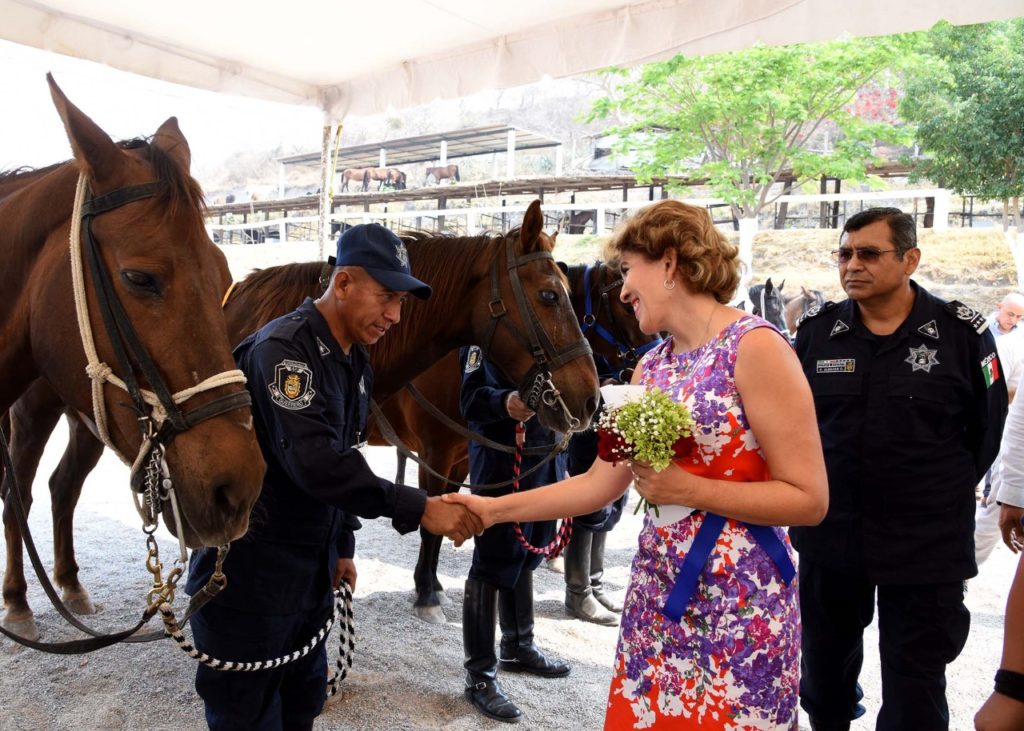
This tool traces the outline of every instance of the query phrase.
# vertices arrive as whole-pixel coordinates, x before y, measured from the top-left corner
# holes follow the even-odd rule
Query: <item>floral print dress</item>
[[[741,523],[728,519],[705,566],[680,624],[660,613],[705,514],[680,506],[660,506],[658,516],[649,508],[642,527],[627,592],[605,724],[606,731],[626,729],[798,729],[799,616],[796,580],[784,584],[774,563]],[[646,386],[660,388],[689,408],[696,424],[693,434],[698,448],[678,463],[690,472],[711,478],[745,482],[769,479],[766,460],[748,424],[734,380],[736,356],[740,338],[755,328],[773,326],[758,317],[742,316],[700,349],[674,355],[671,337],[643,358],[641,382]],[[774,529],[792,560],[793,552],[783,528]]]

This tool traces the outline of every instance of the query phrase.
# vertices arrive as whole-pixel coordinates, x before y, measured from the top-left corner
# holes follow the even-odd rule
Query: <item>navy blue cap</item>
[[[398,236],[380,224],[357,224],[343,232],[337,241],[336,266],[361,266],[379,283],[391,291],[408,292],[421,299],[426,299],[433,293],[430,286],[411,275],[408,252],[405,245]]]

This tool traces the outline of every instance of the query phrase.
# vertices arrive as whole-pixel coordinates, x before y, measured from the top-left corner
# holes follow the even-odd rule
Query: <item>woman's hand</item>
[[[673,463],[658,473],[647,464],[639,462],[629,462],[634,476],[634,485],[639,495],[652,505],[678,505],[688,507],[696,507],[699,478]]]
[[[993,692],[974,718],[976,731],[1009,731],[1022,728],[1024,724],[1024,703],[999,693]]]
[[[465,493],[458,492],[456,493],[447,493],[442,496],[442,500],[447,503],[462,505],[478,517],[483,525],[483,529],[488,528],[497,522],[491,504],[494,499]]]

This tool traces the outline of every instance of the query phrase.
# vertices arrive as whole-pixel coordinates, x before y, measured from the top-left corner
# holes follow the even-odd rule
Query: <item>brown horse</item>
[[[449,179],[455,182],[460,182],[459,167],[457,164],[448,164],[450,165],[435,167],[427,167],[425,173],[424,186],[426,186],[432,176],[438,185],[443,179]]]
[[[630,308],[619,300],[622,282],[616,271],[606,265],[599,263],[589,268],[582,265],[567,268],[574,311],[596,356],[602,358],[621,380],[628,382],[633,368],[641,355],[658,340],[641,332]],[[382,405],[383,414],[405,445],[414,451],[430,468],[454,482],[463,482],[468,474],[467,439],[427,412],[407,390],[399,392]],[[416,591],[414,610],[419,618],[429,623],[443,623],[447,620],[439,607],[447,601],[436,573],[442,539],[421,530],[421,547],[414,575]],[[461,376],[457,352],[452,352],[411,382],[434,406],[455,423],[465,427],[459,404]],[[420,466],[418,484],[433,497],[455,489]],[[370,428],[370,444],[384,445],[388,443],[377,428]],[[398,481],[404,478],[404,459],[400,457]]]
[[[584,234],[588,223],[592,223],[596,217],[597,210],[584,210],[582,211],[572,211],[569,215],[566,224],[566,232],[570,234]]]
[[[368,191],[369,179],[368,169],[350,168],[352,169],[345,169],[342,174],[342,180],[341,191],[346,193],[349,189],[349,183],[354,180],[360,183],[360,190],[364,192]]]
[[[183,418],[197,419],[196,401],[214,410],[225,396],[236,406],[181,432],[166,448],[166,459],[181,506],[182,525],[167,519],[168,528],[191,546],[223,544],[243,534],[261,485],[264,468],[242,382],[230,380],[178,407],[169,401],[168,392],[184,400],[189,389],[219,373],[231,380],[234,367],[220,300],[230,280],[225,258],[205,234],[203,193],[189,174],[190,151],[174,117],[163,124],[150,140],[118,144],[68,100],[49,76],[52,97],[71,143],[75,159],[35,171],[17,171],[0,176],[0,289],[7,299],[0,313],[0,414],[4,414],[36,378],[44,377],[65,404],[104,431],[119,453],[133,458],[144,446],[140,417],[161,424],[187,425]],[[15,541],[17,550],[8,552],[8,565],[21,574],[21,535],[12,525],[13,502],[5,486],[5,517],[8,539]],[[77,308],[72,270],[79,262],[84,268],[80,282],[85,308]],[[137,342],[111,332],[104,323],[108,316],[120,321],[118,332],[134,331]],[[166,422],[148,406],[155,391],[168,409]],[[10,433],[15,449],[23,434],[17,422]],[[127,383],[131,396],[115,386],[117,377]],[[217,459],[210,459],[210,444],[217,444]]]
[[[584,340],[564,292],[564,276],[549,256],[555,240],[543,234],[541,206],[536,202],[530,206],[522,227],[504,236],[454,237],[415,234],[405,236],[414,275],[432,284],[435,292],[428,302],[410,301],[401,325],[369,352],[375,375],[374,397],[380,402],[450,350],[465,344],[490,342],[489,355],[517,383],[534,371],[534,356],[519,338],[528,327],[526,321],[535,316],[554,349],[566,354]],[[316,262],[276,267],[255,272],[235,287],[224,309],[231,341],[236,343],[263,324],[294,309],[306,296],[319,296],[323,289],[320,277],[324,265]],[[87,594],[78,582],[72,535],[72,515],[85,478],[99,458],[103,447],[77,420],[72,419],[71,442],[50,482],[54,521],[55,579],[79,599],[75,611],[92,611]],[[19,482],[31,486],[43,446],[64,409],[59,398],[40,380],[11,411],[12,420],[29,435],[14,456]],[[567,360],[550,374],[569,411],[584,425],[591,418],[597,403],[597,378],[593,362],[582,349],[580,355]],[[19,563],[9,564],[4,583],[9,618],[14,608],[31,617],[25,597],[25,584]],[[563,410],[541,404],[537,416],[552,428],[562,430],[571,427]],[[526,297],[529,313],[521,313],[512,294],[517,282]],[[8,546],[8,556],[21,555],[20,545]],[[509,327],[492,327],[492,322],[507,319]],[[498,296],[493,295],[492,280],[497,282]],[[497,318],[501,308],[508,314]]]
[[[806,288],[801,285],[801,293],[785,299],[784,312],[785,323],[790,333],[795,336],[797,329],[797,323],[801,316],[813,307],[823,305],[825,301],[824,293],[820,290]]]
[[[368,186],[369,181],[379,181],[378,186],[378,191],[383,189],[383,185],[389,185],[395,190],[406,190],[406,173],[396,168],[388,168],[376,167],[376,168],[366,168],[366,180],[365,185]]]

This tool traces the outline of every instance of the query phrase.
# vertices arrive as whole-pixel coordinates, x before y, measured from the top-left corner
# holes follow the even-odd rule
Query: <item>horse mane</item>
[[[206,214],[206,204],[202,190],[198,182],[186,170],[182,170],[163,149],[151,143],[151,138],[135,138],[115,143],[122,149],[128,151],[137,151],[149,163],[153,170],[156,180],[160,185],[156,197],[164,213],[163,222],[173,219],[184,209],[197,211],[200,219]],[[73,158],[41,168],[21,167],[7,171],[0,171],[0,186],[22,184],[27,185],[40,178],[59,169],[77,164]]]
[[[243,309],[253,330],[291,311],[300,305],[306,297],[317,297],[324,291],[319,279],[325,266],[324,262],[304,262],[276,266],[254,270],[233,287],[227,302],[234,302],[240,298],[246,298],[246,305]]]

